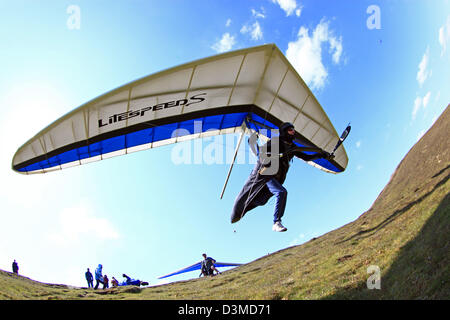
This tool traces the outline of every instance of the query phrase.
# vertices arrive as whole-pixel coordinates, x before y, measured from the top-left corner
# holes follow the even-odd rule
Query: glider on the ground
[[[201,261],[199,262],[194,264],[174,272],[168,274],[157,278],[158,279],[168,278],[169,277],[187,272],[198,270],[202,269],[201,268]],[[214,265],[216,267],[226,267],[239,266],[242,264],[233,263],[215,262]]]

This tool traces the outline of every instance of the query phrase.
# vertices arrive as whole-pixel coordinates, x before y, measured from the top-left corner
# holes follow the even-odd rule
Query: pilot
[[[306,161],[311,161],[320,158],[324,158],[331,160],[334,156],[329,153],[318,148],[315,149],[316,154],[308,155],[303,152],[306,148],[299,147],[294,144],[295,132],[294,124],[287,122],[281,125],[279,129],[280,135],[271,139],[264,145],[260,149],[258,161],[235,201],[231,216],[231,223],[237,222],[249,211],[258,206],[265,205],[270,198],[275,194],[276,200],[273,218],[273,224],[272,231],[281,232],[287,231],[287,228],[282,225],[281,220],[284,214],[287,200],[287,190],[283,186],[292,158],[295,156]],[[313,149],[307,148],[309,152]]]

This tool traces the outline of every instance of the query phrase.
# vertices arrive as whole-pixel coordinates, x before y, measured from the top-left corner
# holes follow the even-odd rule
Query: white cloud
[[[260,25],[257,20],[253,25],[250,26],[246,25],[243,26],[240,31],[243,34],[250,34],[252,40],[257,41],[257,40],[261,40],[263,36],[262,30]]]
[[[416,117],[418,112],[422,107],[425,108],[428,106],[431,96],[431,92],[427,92],[427,93],[423,98],[419,96],[418,95],[414,101],[414,105],[412,113],[412,118],[414,121]]]
[[[414,100],[414,105],[412,113],[412,119],[415,120],[417,113],[419,110],[422,104],[422,98],[420,97],[416,97],[415,102]]]
[[[236,41],[235,42],[235,37],[230,35],[229,33],[224,33],[226,34],[223,34],[222,38],[211,47],[212,49],[219,53],[225,52],[231,50],[234,45],[235,45]]]
[[[301,13],[301,7],[298,7],[296,0],[272,0],[272,2],[278,4],[281,8],[281,9],[285,11],[287,17],[288,16],[289,16],[295,12],[295,14],[299,17]]]
[[[119,238],[119,233],[110,221],[105,218],[101,218],[94,216],[93,206],[88,201],[83,201],[77,205],[63,209],[59,215],[59,224],[57,231],[48,235],[48,239],[59,245],[69,245],[80,241],[88,236],[100,240],[111,240]]]
[[[266,18],[265,11],[265,10],[262,6],[261,8],[261,12],[256,11],[255,9],[251,9],[252,14],[255,18],[259,18],[263,19]]]
[[[328,76],[328,72],[322,61],[322,45],[328,43],[330,47],[329,52],[332,56],[332,61],[337,65],[340,61],[343,50],[342,41],[342,37],[335,37],[333,31],[329,29],[329,22],[322,19],[320,23],[316,27],[310,37],[308,29],[302,26],[299,30],[296,41],[289,42],[286,56],[307,84],[313,89],[318,89],[323,87]]]
[[[263,37],[263,32],[260,23],[256,20],[258,19],[262,19],[266,18],[265,11],[265,10],[262,6],[260,12],[254,9],[251,9],[252,15],[254,19],[252,20],[256,21],[252,24],[246,23],[246,24],[242,26],[240,32],[245,35],[246,34],[250,35],[251,39],[251,40],[256,41],[261,40]]]
[[[363,168],[363,166],[362,165],[358,165],[356,168],[357,171],[361,171]]]
[[[243,25],[240,31],[242,34],[245,34],[250,32],[250,27],[247,25]]]
[[[441,92],[439,90],[435,98],[435,101],[438,101],[440,97]]]
[[[423,103],[423,107],[426,108],[430,100],[431,92],[428,92],[424,97],[422,101]]]
[[[298,18],[299,16],[300,18],[301,14],[303,7],[299,7],[299,8],[295,10],[295,13]]]
[[[428,70],[429,58],[429,47],[427,47],[426,51],[421,60],[418,66],[419,70],[417,74],[416,78],[420,86],[424,85],[423,84],[430,75],[431,77],[431,70]]]
[[[441,55],[442,56],[444,55],[447,49],[448,44],[450,41],[450,16],[448,16],[446,22],[439,30],[439,42],[442,48]]]
[[[342,54],[343,49],[342,44],[342,36],[341,36],[338,41],[336,38],[332,37],[329,39],[330,47],[330,53],[332,53],[332,59],[335,64],[337,64],[340,62],[340,58]],[[331,52],[335,51],[334,52],[334,53]]]
[[[226,23],[226,27],[229,27],[231,24],[232,20],[230,18],[228,19],[227,19]]]
[[[356,147],[359,148],[360,148],[361,144],[361,141],[357,141],[356,143]]]

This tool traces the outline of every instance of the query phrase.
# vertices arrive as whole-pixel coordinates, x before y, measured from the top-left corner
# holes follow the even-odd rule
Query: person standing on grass
[[[96,268],[95,274],[96,284],[94,288],[95,290],[98,289],[99,284],[101,283],[103,284],[102,266],[101,264],[100,264],[99,263],[97,270]]]
[[[88,288],[93,288],[93,276],[89,269],[90,268],[87,268],[87,272],[85,273],[85,277],[86,279],[88,284]]]
[[[109,280],[106,274],[103,276],[103,289],[105,289],[109,288]]]
[[[18,274],[19,268],[17,263],[15,259],[13,263],[12,262],[12,267],[13,273]]]

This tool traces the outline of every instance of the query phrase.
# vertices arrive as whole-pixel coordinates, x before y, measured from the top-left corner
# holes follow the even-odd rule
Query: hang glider
[[[161,279],[170,277],[176,275],[201,269],[201,261],[199,262],[194,264],[174,272],[168,274],[157,278],[157,279]],[[218,262],[214,263],[215,268],[216,267],[226,267],[239,266],[242,264],[231,263]]]
[[[292,122],[296,129],[296,143],[300,146],[318,148],[330,152],[339,140],[339,136],[320,104],[302,79],[276,45],[270,44],[220,54],[185,64],[136,80],[93,99],[52,123],[33,137],[17,150],[12,161],[12,169],[22,174],[45,173],[133,152],[197,138],[222,134],[259,132],[263,129],[277,129],[282,122]],[[334,154],[334,160],[319,159],[308,163],[328,172],[337,173],[344,171],[349,160],[342,145]],[[273,131],[265,130],[266,138],[271,137]]]

